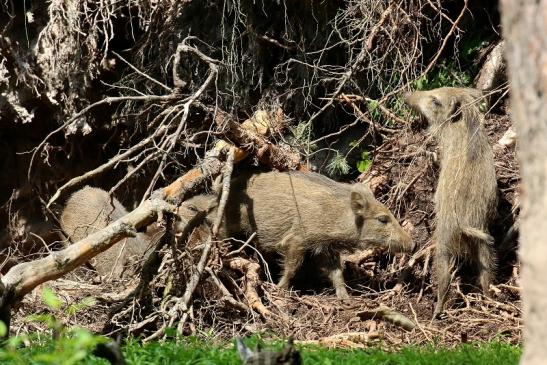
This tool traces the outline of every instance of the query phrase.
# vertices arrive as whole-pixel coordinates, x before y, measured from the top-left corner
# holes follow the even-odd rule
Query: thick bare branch
[[[139,229],[146,226],[156,220],[159,213],[163,211],[171,211],[175,208],[160,200],[150,200],[125,216],[106,227],[73,244],[62,250],[54,252],[44,258],[29,262],[22,263],[15,266],[1,279],[7,290],[11,291],[13,300],[17,301],[40,284],[60,277],[86,262],[99,253],[104,251],[123,238],[134,236]]]

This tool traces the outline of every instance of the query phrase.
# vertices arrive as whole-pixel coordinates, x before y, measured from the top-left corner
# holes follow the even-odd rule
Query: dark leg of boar
[[[292,280],[298,271],[301,266],[305,256],[306,252],[298,242],[292,242],[296,239],[292,235],[288,235],[280,244],[281,247],[286,247],[283,267],[283,271],[282,276],[278,284],[279,287],[285,289],[289,289],[291,280]]]
[[[339,299],[348,299],[349,295],[346,288],[345,281],[343,275],[343,270],[341,265],[341,261],[340,254],[338,253],[329,252],[329,253],[323,255],[320,259],[321,264],[324,268],[326,274],[332,283],[335,289],[336,295]]]

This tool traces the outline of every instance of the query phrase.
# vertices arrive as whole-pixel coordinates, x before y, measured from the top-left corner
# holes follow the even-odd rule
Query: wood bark
[[[547,1],[501,0],[503,30],[507,48],[506,55],[508,62],[512,111],[519,137],[518,152],[521,167],[523,192],[521,225],[520,256],[522,267],[522,276],[524,316],[524,352],[520,364],[533,365],[545,364],[547,356],[547,174]]]

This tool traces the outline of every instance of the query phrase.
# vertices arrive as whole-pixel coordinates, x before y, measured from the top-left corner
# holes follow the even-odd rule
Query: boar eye
[[[377,216],[377,220],[382,223],[385,224],[387,224],[389,221],[389,217],[385,215],[383,215],[378,217]]]
[[[442,106],[441,102],[437,99],[437,98],[433,97],[431,99],[433,106],[437,107],[438,108]]]

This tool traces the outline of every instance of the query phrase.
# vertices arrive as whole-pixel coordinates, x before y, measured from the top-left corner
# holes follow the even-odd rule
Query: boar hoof
[[[432,319],[435,320],[442,320],[447,318],[446,314],[443,310],[442,308],[438,308],[436,307],[434,312],[433,315]]]

